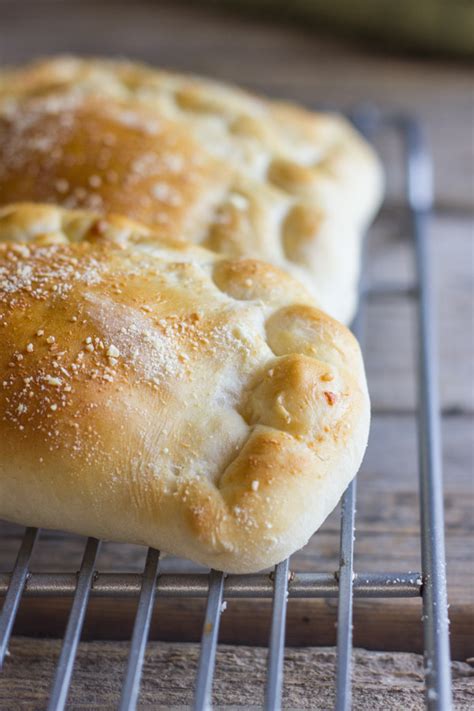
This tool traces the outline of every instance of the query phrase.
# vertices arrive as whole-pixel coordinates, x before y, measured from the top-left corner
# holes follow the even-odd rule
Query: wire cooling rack
[[[425,658],[426,704],[430,711],[448,711],[451,707],[451,687],[445,566],[443,505],[435,323],[432,310],[428,240],[428,234],[432,195],[430,156],[425,149],[418,124],[411,117],[395,116],[381,117],[373,111],[362,111],[352,119],[369,138],[382,131],[396,132],[403,145],[406,177],[406,200],[410,218],[409,237],[416,267],[416,282],[407,287],[394,284],[366,285],[363,274],[360,293],[360,308],[353,329],[361,340],[361,319],[367,300],[388,294],[416,300],[417,309],[418,387],[419,493],[421,521],[420,539],[422,568],[420,573],[390,574],[355,573],[353,563],[356,481],[349,486],[342,500],[339,569],[329,573],[290,573],[289,560],[281,562],[271,574],[228,575],[212,570],[208,573],[160,575],[160,553],[149,548],[143,574],[103,573],[94,570],[100,542],[92,537],[87,540],[79,573],[30,574],[28,566],[39,532],[29,527],[24,534],[13,572],[0,575],[0,593],[5,597],[0,619],[0,667],[3,662],[22,595],[55,595],[74,596],[47,709],[57,711],[65,707],[89,596],[138,596],[139,600],[119,707],[120,711],[135,710],[139,694],[140,680],[151,617],[156,597],[206,597],[207,601],[193,706],[198,711],[210,708],[220,618],[225,598],[273,598],[273,604],[264,707],[268,711],[279,711],[282,701],[286,607],[288,598],[338,598],[336,698],[336,711],[347,711],[351,706],[352,598],[397,597],[422,597]]]

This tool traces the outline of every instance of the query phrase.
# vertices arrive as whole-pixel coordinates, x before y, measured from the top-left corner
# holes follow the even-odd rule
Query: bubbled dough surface
[[[274,564],[304,544],[331,511],[358,468],[367,440],[370,407],[358,344],[347,329],[314,307],[304,288],[276,268],[254,260],[227,260],[203,249],[157,238],[155,251],[123,248],[120,241],[139,243],[150,231],[127,220],[44,206],[26,205],[0,209],[0,516],[23,524],[65,529],[89,535],[146,544],[231,572],[255,571]]]
[[[206,80],[151,69],[135,63],[61,58],[45,61],[0,76],[0,193],[3,203],[30,200],[59,203],[67,207],[122,213],[151,225],[162,234],[198,243],[231,256],[247,256],[271,261],[300,279],[329,313],[348,323],[355,307],[361,232],[380,201],[381,171],[373,151],[340,116],[309,112],[296,106],[266,101],[234,88]]]

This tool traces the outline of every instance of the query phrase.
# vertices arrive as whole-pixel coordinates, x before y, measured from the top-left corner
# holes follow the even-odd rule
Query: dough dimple
[[[324,211],[311,204],[296,204],[289,212],[284,220],[283,229],[283,245],[286,256],[293,261],[301,264],[305,263],[308,250],[318,238],[318,234],[325,219]]]
[[[218,288],[233,298],[239,300],[260,300],[276,306],[293,300],[299,297],[303,300],[307,300],[309,296],[306,290],[296,282],[277,268],[255,260],[237,259],[235,260],[222,260],[217,262],[213,274],[213,278]]]
[[[269,167],[268,173],[268,177],[271,182],[283,190],[293,195],[300,196],[307,196],[311,197],[313,195],[316,182],[314,173],[311,169],[297,163],[283,159],[275,159]]]

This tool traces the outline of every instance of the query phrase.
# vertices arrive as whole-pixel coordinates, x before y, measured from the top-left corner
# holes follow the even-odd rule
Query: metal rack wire
[[[156,597],[207,597],[195,694],[194,708],[199,711],[210,708],[220,618],[224,598],[273,598],[273,606],[264,707],[268,711],[279,711],[282,700],[286,608],[288,596],[301,598],[338,597],[336,710],[347,711],[351,706],[352,610],[354,597],[422,597],[425,647],[426,704],[429,711],[448,711],[451,707],[451,686],[446,589],[439,410],[436,365],[436,338],[431,299],[428,231],[432,197],[430,157],[424,146],[419,126],[413,119],[403,116],[380,117],[374,111],[363,111],[353,117],[359,128],[370,137],[381,131],[395,131],[401,140],[405,151],[406,199],[410,217],[410,236],[416,267],[416,283],[407,288],[390,285],[367,286],[362,280],[360,310],[353,329],[361,340],[361,321],[366,300],[387,293],[417,300],[418,395],[419,489],[420,493],[422,573],[373,574],[355,573],[353,564],[356,481],[348,487],[342,501],[339,569],[334,573],[289,573],[289,560],[279,563],[272,574],[226,576],[220,572],[159,575],[159,552],[149,549],[143,574],[101,573],[94,570],[100,542],[90,537],[87,541],[79,574],[29,574],[29,563],[39,532],[31,527],[25,531],[13,572],[0,575],[0,594],[5,596],[0,619],[0,667],[3,662],[22,595],[55,595],[74,596],[49,702],[49,711],[59,711],[65,707],[89,596],[138,596],[139,600],[120,703],[120,711],[135,710],[139,693],[140,680],[151,617]]]

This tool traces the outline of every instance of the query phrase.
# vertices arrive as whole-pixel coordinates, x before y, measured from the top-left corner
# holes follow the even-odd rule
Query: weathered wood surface
[[[439,314],[449,595],[453,654],[458,660],[474,655],[474,569],[472,557],[473,462],[473,226],[473,85],[471,69],[463,65],[383,56],[293,28],[271,25],[171,2],[111,2],[35,0],[0,0],[0,63],[12,63],[60,51],[131,56],[178,69],[213,75],[276,96],[284,96],[311,106],[325,104],[345,108],[362,101],[418,114],[426,126],[435,161],[436,207],[431,240],[435,271],[435,293]],[[410,339],[414,308],[398,299],[371,303],[368,312],[366,359],[374,412],[371,440],[358,485],[356,564],[357,571],[397,571],[420,569],[418,525],[416,432],[412,413],[414,405],[413,343]],[[422,708],[420,671],[412,671],[409,655],[366,656],[356,652],[355,708]],[[355,643],[372,649],[418,651],[422,648],[421,606],[419,600],[357,600],[355,606]],[[142,700],[156,708],[187,704],[196,660],[195,646],[150,645]],[[287,708],[330,708],[333,700],[333,650],[287,650]],[[10,708],[24,689],[37,709],[49,683],[56,647],[32,641],[15,643],[0,690],[0,708]],[[99,643],[81,646],[75,692],[87,708],[104,707],[103,698],[115,700],[127,645]],[[263,684],[264,654],[261,650],[223,648],[218,661],[216,700],[221,704],[238,697],[247,708],[260,703]],[[375,281],[399,279],[409,281],[412,276],[409,249],[400,237],[401,210],[391,209],[379,221],[370,245],[370,276]],[[289,645],[332,645],[335,640],[336,601],[332,600],[290,600],[287,629]],[[230,601],[222,622],[221,640],[246,644],[267,643],[270,606],[268,601]],[[194,641],[200,637],[203,602],[159,600],[153,621],[151,638]],[[87,616],[84,636],[124,639],[130,635],[135,607],[134,600],[92,600]],[[22,603],[16,631],[25,634],[62,634],[71,600],[27,600]],[[335,512],[306,548],[292,558],[293,569],[328,572],[337,568],[339,536],[338,516]],[[63,546],[60,534],[45,533],[34,557],[33,570],[70,570],[79,566],[84,540],[71,536]],[[99,562],[100,570],[139,570],[145,558],[143,548],[105,544]],[[394,206],[401,202],[401,173],[395,141],[387,137],[379,146],[389,167],[388,202]],[[0,527],[0,569],[8,570],[14,561],[21,529],[5,524]],[[31,684],[24,685],[21,668],[31,661]],[[164,570],[182,569],[182,563],[166,558]],[[458,709],[469,706],[459,697]]]
[[[408,110],[419,115],[427,128],[435,159],[438,206],[471,210],[474,172],[472,132],[473,106],[473,81],[469,65],[437,61],[421,61],[400,57],[390,57],[318,35],[315,31],[261,21],[179,2],[139,0],[116,0],[100,3],[95,0],[0,0],[0,64],[12,63],[55,52],[76,52],[90,54],[126,55],[182,70],[208,74],[277,96],[282,96],[313,106],[324,104],[347,107],[362,101],[374,102],[388,108]],[[388,192],[397,200],[400,193],[400,174],[398,170]]]
[[[355,649],[354,653],[353,706],[358,711],[398,711],[402,708],[418,711],[423,710],[423,659],[420,655],[399,653],[395,655]],[[8,710],[18,707],[26,711],[45,708],[59,650],[59,642],[52,641],[16,638],[11,643],[10,654],[0,679],[0,709]],[[198,645],[151,643],[147,649],[139,704],[140,708],[175,710],[190,708],[192,701],[192,685],[196,674],[199,649]],[[92,642],[80,644],[68,705],[71,711],[84,708],[109,710],[117,707],[128,649],[127,643]],[[220,645],[218,649],[214,690],[214,709],[262,709],[266,668],[266,649]],[[283,699],[283,709],[326,711],[334,706],[334,683],[335,651],[331,648],[302,649],[287,649],[285,660],[286,681]],[[457,711],[468,711],[474,703],[474,669],[467,663],[456,662],[452,664],[455,707]],[[317,693],[308,693],[308,689],[317,689]]]

